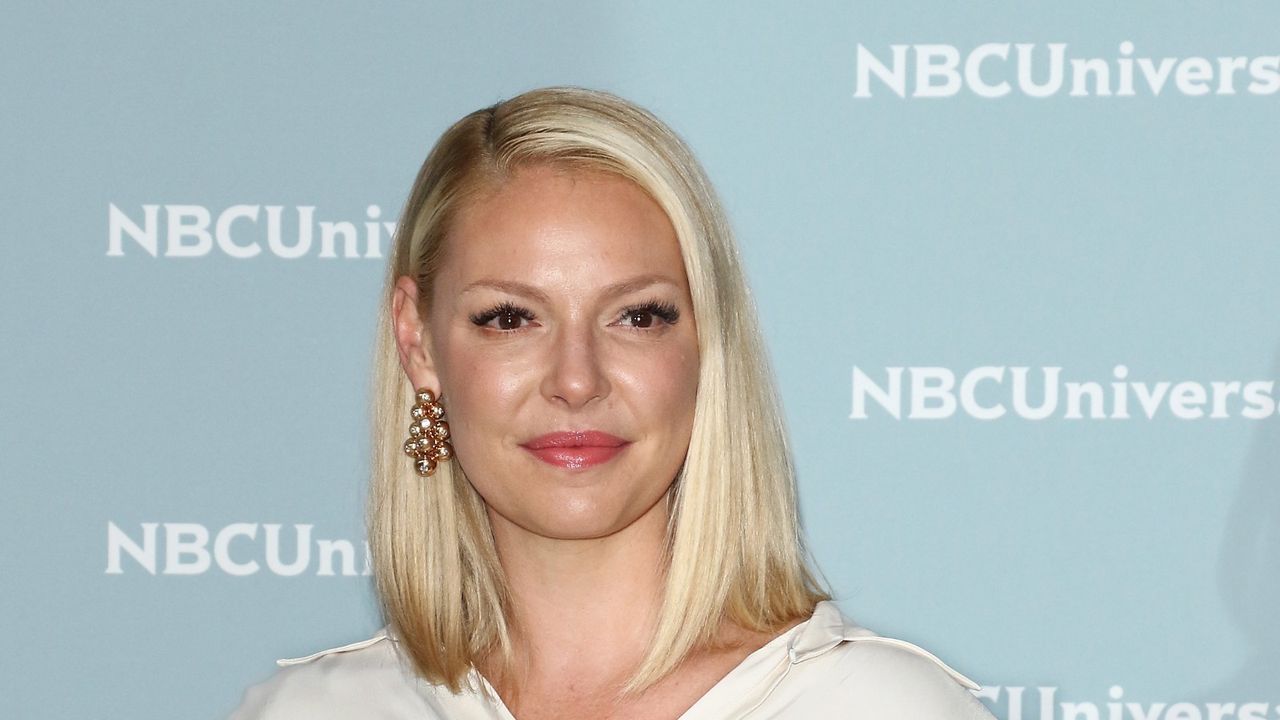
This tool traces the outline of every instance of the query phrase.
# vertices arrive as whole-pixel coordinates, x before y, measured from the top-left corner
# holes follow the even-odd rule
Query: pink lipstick
[[[571,432],[556,432],[541,435],[520,445],[543,462],[567,469],[581,469],[606,462],[618,454],[630,442],[603,432],[591,430]]]

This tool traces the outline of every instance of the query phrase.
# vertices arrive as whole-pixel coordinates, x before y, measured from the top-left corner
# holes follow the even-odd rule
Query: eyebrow
[[[466,286],[459,294],[465,294],[473,290],[482,288],[493,289],[530,298],[542,303],[548,303],[549,299],[545,292],[532,285],[516,281],[492,279],[481,279]],[[647,274],[608,285],[602,289],[601,294],[605,297],[615,297],[624,295],[659,284],[667,284],[677,288],[679,284],[665,275]]]

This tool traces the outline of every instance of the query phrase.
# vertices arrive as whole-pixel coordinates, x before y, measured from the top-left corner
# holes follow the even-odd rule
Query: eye
[[[622,325],[638,329],[651,329],[657,321],[667,325],[675,324],[679,318],[679,310],[672,304],[654,300],[624,309],[618,322]]]
[[[508,302],[503,302],[489,309],[473,315],[469,318],[476,326],[488,326],[500,331],[513,331],[522,329],[522,323],[533,322],[536,318],[531,311]]]

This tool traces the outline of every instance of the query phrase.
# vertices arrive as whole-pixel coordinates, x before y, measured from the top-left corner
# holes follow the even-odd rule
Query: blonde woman
[[[797,520],[793,471],[778,404],[742,268],[713,190],[695,159],[674,133],[647,111],[606,93],[549,87],[467,115],[445,132],[422,166],[405,207],[387,277],[377,350],[370,539],[387,629],[370,639],[296,660],[247,695],[235,718],[328,720],[341,718],[490,719],[989,718],[969,681],[914,645],[875,636],[842,616],[807,564]]]

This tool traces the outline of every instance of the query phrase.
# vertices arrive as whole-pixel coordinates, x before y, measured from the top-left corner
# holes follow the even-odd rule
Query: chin
[[[579,540],[603,538],[616,534],[645,519],[658,522],[665,528],[667,518],[648,517],[653,513],[663,513],[662,500],[668,488],[626,487],[628,480],[590,472],[568,475],[572,480],[566,483],[566,473],[526,477],[526,484],[512,493],[512,488],[493,488],[496,492],[479,492],[486,501],[492,522],[513,525],[532,535],[552,539]]]
[[[574,540],[596,539],[612,535],[631,525],[637,518],[618,517],[616,513],[612,513],[593,505],[583,508],[558,508],[531,520],[528,529],[542,536],[555,539]]]
[[[521,504],[516,514],[505,516],[526,531],[542,537],[569,540],[580,540],[604,538],[626,530],[640,522],[647,524],[646,520],[659,520],[648,516],[653,512],[662,512],[661,508],[640,498],[599,497],[597,493],[563,492],[551,497],[542,497],[542,502]],[[664,528],[666,520],[664,516],[659,522]]]

